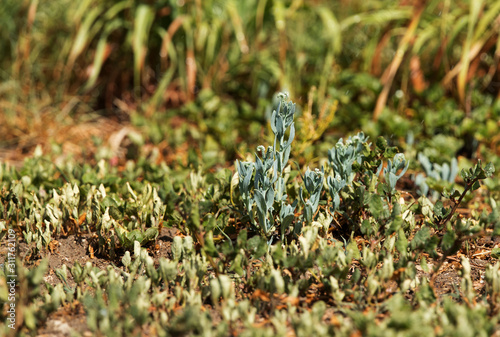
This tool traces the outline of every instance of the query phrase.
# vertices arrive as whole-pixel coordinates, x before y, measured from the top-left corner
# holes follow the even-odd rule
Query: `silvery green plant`
[[[431,163],[427,156],[421,153],[418,154],[418,159],[425,171],[428,177],[431,177],[437,180],[443,180],[448,182],[453,183],[458,172],[458,164],[456,158],[453,158],[449,164],[445,163],[441,165]]]
[[[427,196],[429,192],[429,187],[427,183],[426,182],[426,177],[422,174],[420,173],[415,176],[412,179],[417,187],[418,187],[417,193],[424,196]],[[435,190],[432,196],[433,196],[433,198],[437,197],[438,194]]]
[[[362,153],[364,149],[364,143],[366,143],[369,137],[365,136],[363,132],[359,132],[357,135],[348,138],[344,144],[342,137],[333,148],[328,151],[328,157],[330,166],[336,174],[350,186],[355,176],[355,172],[353,172],[353,163],[356,162],[360,164],[363,158]]]
[[[266,153],[263,150],[263,146],[259,146],[257,150],[262,154],[262,161],[256,154],[256,160],[255,164],[256,168],[254,191],[254,196],[257,208],[256,208],[260,226],[266,237],[269,237],[275,229],[274,224],[274,219],[272,215],[273,210],[274,198],[275,196],[273,186],[277,179],[276,166],[277,162],[274,157],[274,151],[269,147]]]
[[[339,194],[345,186],[351,186],[356,174],[353,170],[353,164],[356,162],[361,165],[363,157],[362,153],[365,148],[365,144],[369,137],[365,136],[363,132],[360,132],[356,135],[348,138],[344,144],[342,137],[333,148],[328,151],[329,164],[333,171],[327,178],[327,182],[332,200],[332,206],[330,210],[332,213],[338,210],[340,205],[340,198]]]
[[[304,200],[302,187],[300,187],[300,198],[304,206],[304,220],[306,223],[310,223],[313,221],[313,217],[317,210],[319,205],[320,197],[323,185],[324,179],[324,169],[322,166],[321,170],[317,169],[314,171],[310,171],[309,167],[302,178],[304,182],[305,187],[308,192],[310,196],[308,200]]]
[[[383,170],[384,177],[390,189],[390,193],[394,193],[397,181],[405,174],[407,170],[409,165],[409,161],[406,161],[404,154],[398,152],[394,157],[392,161],[389,159],[386,166]],[[382,164],[378,170],[382,168]]]
[[[458,173],[458,162],[454,157],[449,164],[445,163],[441,165],[431,162],[428,157],[421,153],[418,154],[418,159],[425,171],[426,177],[421,173],[415,176],[413,179],[415,183],[419,188],[419,193],[424,196],[427,196],[429,192],[432,192],[432,197],[436,200],[439,196],[439,191],[430,188],[428,178],[434,180],[434,183],[430,183],[433,187],[437,187],[441,185],[449,185],[453,184]]]
[[[255,162],[237,162],[237,167],[239,178],[239,188],[243,204],[252,224],[260,229],[266,238],[270,239],[277,226],[281,228],[281,238],[284,239],[284,233],[294,219],[294,211],[297,201],[292,204],[287,203],[286,184],[284,171],[289,159],[291,148],[291,144],[295,135],[294,119],[295,109],[295,104],[286,101],[287,97],[285,94],[279,94],[280,101],[277,107],[273,112],[271,118],[271,128],[275,136],[273,146],[266,149],[263,145],[258,146],[255,156]],[[257,216],[259,225],[255,225],[255,216]]]
[[[346,186],[346,182],[345,180],[341,178],[340,174],[336,172],[334,172],[334,176],[328,176],[327,181],[331,197],[332,197],[332,206],[329,210],[333,213],[339,209],[340,203],[340,198],[339,194],[342,189]]]
[[[249,214],[252,214],[253,204],[254,204],[254,200],[251,194],[252,187],[251,187],[253,172],[254,172],[255,164],[252,162],[244,162],[236,161],[237,168],[239,177],[239,189],[241,197],[244,207]]]
[[[282,173],[289,159],[291,148],[291,144],[295,136],[294,117],[296,107],[294,103],[284,101],[288,98],[286,94],[282,94],[278,97],[281,99],[276,110],[274,110],[271,119],[271,126],[272,130],[275,135],[273,150],[276,151],[278,170]],[[289,130],[289,135],[287,140],[285,140],[285,134],[288,128]]]

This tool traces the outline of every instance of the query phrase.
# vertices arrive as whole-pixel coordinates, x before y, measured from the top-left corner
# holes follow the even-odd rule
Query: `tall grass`
[[[498,41],[500,4],[495,0],[472,1],[429,0],[425,1],[354,1],[346,2],[286,0],[203,0],[169,1],[109,0],[59,1],[38,0],[26,1],[5,0],[0,3],[0,20],[3,24],[0,42],[1,81],[0,96],[2,107],[12,107],[21,102],[45,102],[49,104],[61,104],[76,95],[96,108],[113,109],[117,104],[117,99],[136,102],[139,109],[150,115],[163,106],[177,105],[193,100],[201,89],[209,89],[218,95],[254,102],[260,98],[269,99],[276,90],[287,90],[305,106],[310,87],[317,86],[318,105],[325,104],[338,82],[340,73],[345,70],[365,71],[379,78],[383,87],[372,115],[376,120],[395,91],[400,89],[408,97],[426,89],[429,82],[442,84],[450,95],[456,95],[467,109],[468,89],[479,86],[485,89],[497,78],[500,47]]]

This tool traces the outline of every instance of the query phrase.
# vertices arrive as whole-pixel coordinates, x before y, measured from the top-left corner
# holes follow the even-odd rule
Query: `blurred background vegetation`
[[[500,166],[499,101],[500,93],[500,2],[493,0],[416,0],[384,1],[364,0],[314,1],[292,0],[163,0],[157,1],[117,0],[3,0],[0,5],[0,111],[0,157],[15,163],[34,151],[37,144],[42,144],[44,151],[59,154],[72,153],[87,159],[102,158],[117,160],[135,159],[154,148],[170,166],[224,165],[253,152],[255,146],[261,143],[276,91],[287,91],[299,107],[298,148],[292,155],[303,164],[313,162],[341,137],[361,129],[371,137],[382,135],[414,156],[420,151],[433,162],[444,163],[460,155],[464,160],[482,158]]]

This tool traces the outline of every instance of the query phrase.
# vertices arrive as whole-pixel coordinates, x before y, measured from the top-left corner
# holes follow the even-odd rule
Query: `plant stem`
[[[452,217],[458,207],[467,193],[471,188],[479,179],[480,178],[473,179],[470,183],[466,184],[465,188],[463,192],[460,196],[458,200],[453,199],[454,204],[448,216],[444,219],[439,222],[439,226],[437,227],[443,227]]]

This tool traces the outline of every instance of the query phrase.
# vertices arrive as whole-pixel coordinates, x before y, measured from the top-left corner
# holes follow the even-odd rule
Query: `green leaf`
[[[433,211],[436,218],[439,219],[444,219],[451,211],[451,209],[446,208],[441,201],[437,201],[434,206],[434,207]]]
[[[390,235],[394,233],[400,229],[403,225],[404,222],[401,216],[396,216],[390,223],[389,227],[386,232],[386,235]]]
[[[242,263],[242,258],[243,258],[241,254],[238,254],[234,259],[229,270],[234,272],[240,276],[242,276],[244,275],[244,271]]]
[[[371,223],[369,219],[364,219],[361,224],[361,232],[365,235],[369,236],[373,235],[378,232],[378,227],[374,224]]]
[[[205,231],[209,231],[214,230],[217,226],[217,222],[221,221],[220,222],[219,225],[223,226],[222,222],[220,218],[216,220],[215,217],[210,214],[209,214],[207,219],[204,221],[203,222],[203,229],[204,227]],[[218,220],[220,221],[217,221]]]
[[[376,141],[376,147],[383,151],[387,148],[387,141],[384,137],[380,136],[379,136]]]
[[[175,236],[173,240],[173,242],[171,248],[172,255],[174,260],[178,262],[181,257],[183,248],[182,242],[182,238],[179,236]]]
[[[117,207],[118,209],[119,205],[118,202],[114,199],[109,196],[107,196],[102,200],[101,205],[104,206],[104,210],[107,207]]]
[[[495,258],[496,259],[500,259],[500,247],[496,247],[498,248],[493,248],[491,252],[491,257]]]
[[[460,173],[461,178],[465,181],[467,181],[469,179],[470,175],[468,171],[464,169],[462,169]]]
[[[378,219],[384,214],[384,204],[381,196],[377,194],[371,194],[368,201],[368,204],[370,211],[375,218]]]
[[[110,206],[109,209],[109,214],[113,219],[117,220],[121,220],[123,217],[122,213],[120,212],[119,208],[112,206]]]
[[[441,245],[443,251],[447,251],[454,245],[457,238],[454,230],[448,230],[443,237]],[[447,252],[451,255],[455,253],[456,252]]]
[[[154,227],[150,227],[152,228],[148,228],[144,234],[144,239],[143,243],[156,240],[157,237],[159,233],[158,228]]]
[[[125,248],[127,238],[126,236],[128,233],[127,229],[120,224],[115,221],[113,222],[114,228],[115,230],[119,240],[123,247],[124,246]]]
[[[210,256],[214,257],[218,257],[218,252],[215,246],[213,238],[213,233],[214,232],[210,231],[206,233],[204,239],[204,251]]]
[[[199,205],[197,202],[193,202],[191,205],[191,209],[190,214],[189,223],[191,226],[190,230],[198,230],[200,226],[200,218]]]
[[[258,208],[259,212],[264,215],[267,214],[267,206],[264,195],[260,190],[255,190],[255,195],[254,193],[256,203]]]
[[[243,230],[238,234],[237,241],[237,246],[243,248],[246,246],[247,242],[247,230]]]
[[[122,258],[122,263],[127,269],[130,266],[131,262],[131,260],[130,251],[126,251],[123,257]]]
[[[167,282],[172,281],[176,278],[178,270],[177,268],[178,263],[175,261],[168,260],[164,258],[160,258],[159,265],[160,263],[159,271],[162,278]]]
[[[264,239],[259,236],[255,236],[248,240],[247,245],[248,250],[253,254],[253,259],[257,259],[263,256],[267,251],[267,244]]]
[[[411,246],[412,250],[414,250],[418,248],[421,248],[425,246],[429,240],[431,235],[430,229],[427,227],[422,227],[415,235],[412,241],[411,242]]]
[[[358,248],[357,243],[354,239],[351,239],[349,243],[346,248],[347,254],[347,259],[350,260],[354,259],[358,259],[362,256],[361,255]]]
[[[421,256],[421,261],[420,265],[422,269],[425,273],[428,273],[430,271],[429,267],[427,263],[427,261],[424,255]]]
[[[458,190],[454,189],[452,193],[449,197],[451,199],[456,199],[460,197],[461,195],[461,194]]]
[[[494,166],[491,162],[489,163],[485,166],[484,170],[486,177],[490,177],[495,171],[495,167]]]
[[[384,158],[389,159],[393,158],[398,152],[398,151],[397,147],[387,147],[384,152]]]

